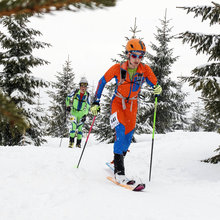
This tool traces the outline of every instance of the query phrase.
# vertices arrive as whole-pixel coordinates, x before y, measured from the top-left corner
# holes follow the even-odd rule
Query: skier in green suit
[[[75,90],[71,94],[67,96],[66,101],[66,109],[68,113],[71,113],[71,125],[69,146],[71,149],[74,145],[74,140],[76,136],[76,130],[77,132],[77,138],[76,147],[80,148],[81,147],[82,133],[82,129],[84,124],[86,120],[86,117],[89,111],[90,105],[89,97],[89,93],[87,92],[88,82],[86,78],[82,77],[79,83],[80,88]]]

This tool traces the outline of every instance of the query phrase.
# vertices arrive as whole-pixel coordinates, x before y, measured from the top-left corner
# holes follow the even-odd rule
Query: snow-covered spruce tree
[[[0,65],[3,65],[3,70],[0,74],[1,81],[0,86],[4,94],[11,98],[11,99],[22,112],[24,116],[29,123],[29,129],[26,130],[25,136],[22,137],[20,133],[15,131],[11,133],[8,123],[4,124],[4,128],[2,130],[2,135],[4,138],[2,142],[3,145],[10,145],[33,144],[38,146],[45,141],[42,136],[42,131],[40,128],[41,121],[42,119],[35,110],[36,96],[38,95],[37,88],[47,86],[46,82],[33,76],[30,69],[36,66],[47,64],[48,62],[39,58],[35,58],[32,54],[33,50],[47,47],[49,44],[35,40],[35,36],[42,35],[39,31],[27,27],[28,20],[28,16],[24,15],[17,15],[15,16],[3,17],[0,19],[0,23],[6,30],[6,34],[0,31],[0,43],[3,50],[0,54]]]
[[[188,110],[191,105],[192,104],[187,104],[185,101],[185,99],[188,95],[188,93],[183,93],[182,89],[183,85],[183,83],[179,78],[177,81],[176,90],[176,94],[179,94],[175,96],[177,104],[178,103],[184,103],[184,108],[182,112],[182,116],[180,120],[179,117],[175,117],[172,123],[172,130],[186,130],[190,123],[190,119],[186,115],[188,112]]]
[[[201,97],[204,103],[206,112],[206,126],[205,130],[220,131],[220,74],[220,34],[210,34],[196,33],[187,31],[180,34],[179,38],[181,38],[184,43],[189,43],[191,47],[196,50],[196,54],[202,53],[208,55],[208,61],[209,63],[199,66],[192,70],[192,76],[188,77],[183,77],[183,81],[189,82],[189,85],[193,87],[197,91],[201,91]],[[220,21],[220,5],[213,2],[213,6],[211,6],[181,7],[185,10],[187,10],[187,13],[194,13],[196,17],[201,16],[203,21],[208,19],[211,26],[215,24],[219,27]],[[207,120],[211,126],[209,129],[207,126]]]
[[[156,41],[158,42],[158,46],[152,42],[150,46],[155,53],[155,55],[151,54],[147,51],[147,57],[149,61],[149,65],[153,71],[163,89],[162,94],[158,97],[157,112],[156,131],[159,133],[165,133],[173,130],[173,125],[178,122],[182,123],[186,122],[186,116],[185,118],[186,111],[189,106],[184,100],[186,95],[181,90],[181,84],[171,79],[170,75],[171,73],[171,68],[174,63],[179,57],[173,57],[173,49],[169,48],[169,44],[173,38],[170,34],[172,29],[169,25],[170,20],[167,20],[166,12],[164,18],[161,22],[161,27],[157,27],[157,34],[155,34]],[[153,125],[154,104],[151,104],[151,108],[145,109],[142,116],[142,122],[145,123],[144,118],[148,119],[150,125]],[[151,103],[154,103],[154,96],[152,92],[144,96]]]
[[[204,102],[205,110],[205,119],[203,123],[203,127],[208,131],[217,131],[220,133],[220,94],[220,34],[209,34],[195,33],[187,31],[178,36],[183,40],[183,43],[190,43],[191,47],[195,49],[197,54],[203,53],[208,55],[208,63],[198,67],[192,70],[192,76],[183,78],[197,91],[201,91],[201,97]],[[210,6],[181,7],[189,13],[194,13],[196,17],[201,16],[203,21],[208,19],[210,26],[216,24],[219,28],[220,20],[220,4],[212,2],[214,4]],[[204,161],[207,162],[216,163],[220,162],[220,152],[219,147],[217,150],[219,153],[215,156]]]
[[[198,132],[202,130],[203,118],[202,112],[204,111],[200,103],[198,102],[197,102],[193,111],[192,117],[191,121],[192,120],[189,126],[189,130],[194,132]]]
[[[48,135],[50,135],[54,137],[68,137],[69,135],[69,116],[66,111],[66,99],[69,94],[76,89],[76,86],[74,81],[75,79],[75,75],[73,71],[71,66],[71,62],[68,57],[68,59],[63,66],[63,68],[62,72],[57,72],[56,78],[57,80],[56,82],[52,83],[52,91],[48,91],[49,97],[52,99],[51,104],[52,104],[49,108],[50,113],[51,111],[51,116],[49,119],[48,125],[49,125],[48,131]]]

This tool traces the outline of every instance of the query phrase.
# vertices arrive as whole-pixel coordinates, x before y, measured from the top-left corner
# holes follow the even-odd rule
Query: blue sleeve
[[[147,77],[146,79],[146,83],[152,87],[153,89],[154,85]]]
[[[70,104],[70,100],[73,96],[75,93],[75,91],[72,92],[67,96],[66,101],[66,106],[69,106]]]
[[[96,102],[100,102],[100,97],[101,99],[102,92],[105,86],[106,82],[104,75],[99,81],[98,85],[96,90],[95,97],[94,101]]]

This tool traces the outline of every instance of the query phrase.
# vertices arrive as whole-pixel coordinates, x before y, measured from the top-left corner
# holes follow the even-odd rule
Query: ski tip
[[[145,184],[141,183],[143,184],[139,184],[132,190],[135,191],[141,191],[145,189]]]

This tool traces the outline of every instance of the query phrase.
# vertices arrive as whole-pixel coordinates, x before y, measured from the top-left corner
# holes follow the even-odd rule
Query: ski
[[[133,191],[143,191],[141,190],[145,189],[145,185],[144,183],[140,183],[135,185],[135,180],[131,180],[127,179],[128,180],[127,184],[121,184],[116,181],[115,180],[113,177],[108,176],[107,179],[114,183],[115,183],[115,184],[130,190]],[[112,163],[106,162],[106,164],[114,173],[114,165]]]
[[[132,191],[141,191],[145,189],[145,184],[142,183],[137,185],[133,185],[121,184],[115,181],[116,180],[112,177],[109,176],[106,178],[115,184],[122,187]]]

